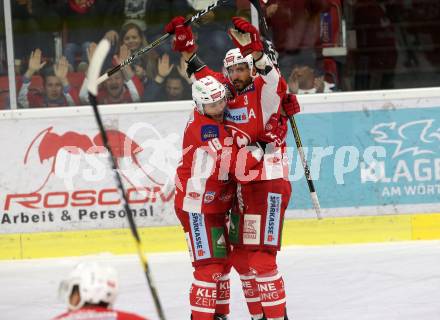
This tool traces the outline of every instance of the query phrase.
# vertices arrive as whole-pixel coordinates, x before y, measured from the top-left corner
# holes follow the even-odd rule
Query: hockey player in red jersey
[[[238,184],[234,212],[231,216],[230,239],[234,247],[231,257],[232,264],[240,275],[244,294],[253,320],[261,319],[280,320],[287,319],[285,312],[286,299],[283,280],[276,263],[277,252],[280,248],[281,237],[284,214],[290,198],[291,186],[287,178],[288,172],[284,138],[267,145],[263,161],[258,164],[258,174],[247,184]],[[264,135],[264,131],[272,126],[271,120],[274,114],[279,114],[281,102],[286,96],[286,83],[264,52],[258,31],[248,22],[241,18],[233,18],[234,27],[229,33],[237,48],[227,52],[224,61],[226,75],[214,72],[205,65],[196,54],[196,47],[190,27],[183,25],[184,17],[176,17],[166,27],[167,32],[174,33],[173,49],[182,53],[188,63],[187,72],[194,79],[211,75],[227,86],[228,107],[225,113],[225,125],[234,138],[234,144],[241,147],[257,142],[267,142],[270,137]],[[291,96],[287,96],[288,114],[298,111],[298,105]],[[286,118],[281,118],[282,123],[286,124]]]
[[[68,311],[54,318],[53,320],[147,320],[146,318],[130,313],[112,309],[118,290],[118,283],[116,269],[96,263],[87,262],[78,264],[65,280],[61,282],[59,290],[60,297],[67,303]]]
[[[182,161],[177,169],[176,182],[175,209],[185,233],[194,269],[194,279],[190,292],[191,315],[193,320],[226,319],[225,315],[229,313],[229,286],[228,275],[230,267],[228,263],[229,243],[226,225],[227,214],[231,207],[235,192],[236,180],[245,183],[252,180],[252,169],[258,165],[263,155],[263,150],[257,146],[247,146],[240,149],[233,143],[233,139],[224,126],[224,111],[226,107],[225,87],[210,75],[193,82],[192,91],[195,107],[184,133]],[[270,130],[263,132],[274,140],[281,139],[286,133],[287,127],[278,126],[277,119],[274,115]]]

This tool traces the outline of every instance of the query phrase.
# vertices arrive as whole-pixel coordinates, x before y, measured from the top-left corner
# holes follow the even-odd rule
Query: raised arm
[[[187,65],[186,71],[189,79],[193,80],[202,78],[211,75],[223,84],[225,80],[223,74],[212,70],[203,62],[197,54],[197,46],[190,26],[184,26],[183,24],[185,20],[184,17],[179,16],[172,19],[165,28],[165,31],[174,34],[172,47],[174,51],[180,52]]]

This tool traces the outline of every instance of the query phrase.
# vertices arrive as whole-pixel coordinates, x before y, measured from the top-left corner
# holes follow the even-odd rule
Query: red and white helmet
[[[224,67],[226,70],[230,67],[239,64],[243,63],[247,63],[250,70],[252,70],[253,66],[253,59],[252,55],[248,55],[244,57],[242,55],[239,49],[237,48],[233,48],[235,49],[232,49],[227,52],[223,61]]]
[[[192,96],[196,106],[197,111],[202,114],[204,114],[204,105],[216,102],[221,100],[225,98],[225,89],[224,85],[211,76],[207,76],[196,81],[192,85]]]
[[[104,266],[95,262],[85,262],[77,265],[73,271],[69,274],[67,278],[60,283],[59,292],[60,298],[66,302],[70,310],[76,310],[82,307],[86,303],[93,304],[106,303],[110,306],[112,306],[116,298],[118,290],[118,284],[117,273],[115,269],[109,266]],[[70,298],[72,291],[75,286],[78,286],[80,297],[80,302],[76,305],[71,305]]]

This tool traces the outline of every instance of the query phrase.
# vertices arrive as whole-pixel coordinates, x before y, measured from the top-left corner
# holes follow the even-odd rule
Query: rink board
[[[440,156],[440,88],[419,89],[299,96],[303,111],[296,118],[318,194],[324,220],[316,221],[304,175],[295,147],[291,147],[290,177],[293,192],[286,216],[283,245],[302,244],[333,244],[427,239],[440,239]],[[0,148],[4,155],[0,164],[0,259],[32,258],[90,254],[105,251],[116,253],[134,252],[133,241],[129,235],[127,219],[123,212],[109,167],[105,160],[106,152],[99,146],[99,136],[91,108],[70,108],[17,110],[0,112],[0,135],[9,138],[0,140]],[[137,223],[145,242],[147,252],[185,250],[185,244],[173,210],[174,179],[175,169],[181,153],[181,136],[192,107],[189,101],[105,106],[101,109],[106,127],[117,133],[116,145],[122,153],[118,156]],[[85,152],[87,144],[97,149],[97,153]],[[293,135],[289,132],[288,145],[294,146]],[[66,146],[75,146],[76,153],[69,153]],[[53,141],[63,146],[53,152]]]
[[[440,238],[440,214],[417,214],[415,215],[399,215],[329,218],[321,220],[312,219],[286,220],[283,232],[283,246],[294,245],[352,244],[357,243],[416,240],[431,240]],[[136,247],[133,239],[128,229],[111,229],[105,230],[70,231],[63,232],[29,233],[20,235],[12,234],[0,235],[0,260],[9,259],[25,259],[55,257],[88,255],[106,252],[116,254],[136,253]],[[146,253],[182,251],[187,250],[183,232],[179,226],[170,226],[166,227],[155,227],[141,228],[140,233]]]

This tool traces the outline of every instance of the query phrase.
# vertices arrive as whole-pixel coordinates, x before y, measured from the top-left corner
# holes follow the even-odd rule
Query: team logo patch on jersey
[[[246,106],[241,108],[232,109],[226,108],[225,111],[225,116],[226,120],[236,123],[248,123],[249,121],[248,115]]]
[[[212,191],[206,191],[204,197],[204,203],[207,204],[211,203],[215,198],[216,192]]]
[[[267,204],[267,211],[265,228],[264,243],[266,245],[270,245],[277,246],[279,241],[280,228],[280,224],[281,206],[282,198],[281,194],[275,193],[268,193]]]
[[[219,130],[218,126],[214,125],[203,125],[201,128],[201,137],[202,141],[207,141],[219,137]]]
[[[260,235],[261,217],[260,215],[252,214],[244,214],[243,229],[243,244],[254,245],[259,245],[260,243]]]
[[[199,260],[206,259],[211,257],[206,227],[204,219],[204,215],[200,213],[189,213],[190,219],[190,224],[193,242],[194,251],[193,253],[195,260]]]

